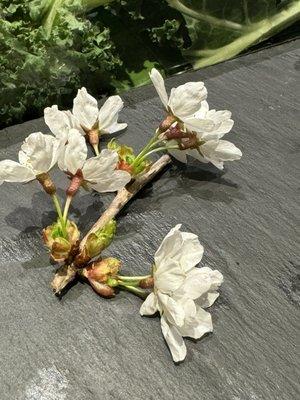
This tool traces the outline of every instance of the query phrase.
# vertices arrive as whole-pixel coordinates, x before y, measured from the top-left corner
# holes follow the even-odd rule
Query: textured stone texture
[[[296,349],[299,332],[299,290],[296,221],[300,211],[296,195],[299,154],[298,120],[297,67],[298,46],[295,42],[286,44],[199,71],[171,78],[166,82],[169,88],[187,81],[203,79],[208,87],[210,104],[218,109],[227,108],[232,110],[235,121],[233,132],[228,137],[242,149],[244,156],[240,162],[229,163],[224,173],[193,162],[187,167],[177,164],[168,169],[127,206],[118,221],[118,237],[106,253],[124,259],[124,273],[146,273],[152,261],[153,254],[165,234],[177,223],[182,223],[185,229],[198,234],[205,248],[205,254],[202,264],[219,269],[225,276],[220,298],[211,309],[215,331],[198,342],[187,340],[188,354],[185,363],[174,365],[163,339],[158,318],[140,318],[138,311],[142,300],[122,291],[114,300],[105,300],[97,296],[88,285],[77,284],[60,301],[52,295],[49,285],[54,269],[50,264],[40,239],[41,228],[52,220],[51,204],[35,182],[25,185],[4,185],[0,187],[1,254],[0,259],[0,400],[107,400],[111,399],[216,400],[291,400],[299,397],[299,360]],[[124,95],[126,106],[121,118],[129,122],[127,131],[117,137],[139,149],[163,116],[161,106],[153,88],[149,86]],[[71,214],[83,228],[91,226],[111,197],[81,193],[74,202]],[[46,130],[41,118],[0,132],[0,159],[14,157],[22,139],[32,131]],[[58,171],[54,176],[60,187],[64,188],[65,180]]]

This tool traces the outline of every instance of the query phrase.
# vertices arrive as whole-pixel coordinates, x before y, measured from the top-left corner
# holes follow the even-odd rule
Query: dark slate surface
[[[299,397],[299,361],[296,348],[299,331],[299,292],[296,220],[300,215],[296,194],[299,174],[298,97],[296,86],[299,68],[298,47],[295,41],[200,71],[171,78],[166,84],[169,88],[190,80],[204,79],[209,92],[209,102],[213,107],[231,109],[235,120],[234,132],[228,136],[243,150],[244,156],[240,162],[228,164],[225,172],[221,173],[194,163],[186,168],[176,164],[163,173],[158,180],[129,205],[119,219],[118,237],[107,253],[123,259],[125,273],[146,273],[159,243],[172,226],[181,222],[185,229],[198,234],[205,248],[204,265],[219,269],[225,276],[220,298],[212,309],[215,332],[197,342],[187,340],[188,355],[184,364],[174,365],[162,337],[158,318],[140,318],[138,311],[142,300],[124,292],[109,301],[96,296],[88,285],[77,284],[60,301],[52,295],[49,285],[54,269],[49,263],[39,237],[41,227],[51,221],[50,203],[36,183],[25,185],[3,185],[0,189],[1,254],[0,259],[0,374],[1,400],[78,400],[139,399],[187,400],[192,399],[219,400],[293,400]],[[160,120],[162,113],[160,102],[151,86],[130,92],[124,96],[126,108],[121,117],[129,123],[129,128],[120,138],[137,148],[141,147]],[[0,159],[14,157],[22,139],[32,131],[46,130],[41,119],[0,131]],[[109,196],[90,196],[82,193],[73,204],[72,215],[82,226],[90,226],[109,200]],[[64,180],[58,172],[55,176],[60,187],[64,188]]]

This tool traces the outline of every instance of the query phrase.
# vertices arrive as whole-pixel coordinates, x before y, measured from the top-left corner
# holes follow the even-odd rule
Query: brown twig
[[[75,263],[67,266],[65,265],[59,268],[56,272],[53,280],[51,284],[54,293],[59,295],[62,291],[70,282],[74,280],[77,274],[78,267],[84,266],[81,260],[84,260],[84,250],[86,241],[89,235],[104,227],[111,219],[115,218],[125,205],[149,182],[168,164],[171,160],[169,155],[163,155],[152,165],[148,171],[140,175],[131,183],[119,191],[110,205],[84,237],[81,242],[79,248],[79,252],[75,259]]]

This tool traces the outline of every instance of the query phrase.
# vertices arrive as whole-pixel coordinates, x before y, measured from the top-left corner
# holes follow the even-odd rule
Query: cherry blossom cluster
[[[136,154],[132,148],[113,139],[100,151],[99,146],[102,135],[109,135],[126,128],[128,124],[117,122],[124,103],[119,96],[110,96],[100,109],[96,100],[83,88],[79,89],[73,103],[72,111],[62,111],[55,105],[44,110],[44,119],[52,134],[31,133],[22,144],[16,160],[0,160],[0,184],[7,182],[26,183],[35,180],[40,183],[45,192],[52,198],[57,217],[53,224],[43,229],[43,239],[52,259],[60,265],[55,275],[53,288],[65,288],[69,282],[77,277],[87,280],[96,292],[106,298],[115,296],[119,290],[127,290],[145,299],[139,311],[141,315],[152,315],[159,312],[162,332],[175,362],[183,361],[186,356],[186,348],[183,338],[188,337],[196,339],[213,330],[211,315],[205,309],[211,306],[219,295],[217,291],[223,280],[222,274],[207,267],[198,267],[204,251],[196,234],[180,231],[181,225],[176,226],[166,235],[154,256],[154,262],[146,276],[124,276],[120,274],[121,261],[112,257],[101,258],[102,251],[109,246],[116,232],[115,218],[122,207],[132,195],[142,188],[171,158],[162,155],[163,162],[153,162],[150,156],[154,153],[163,152],[186,164],[190,156],[204,163],[210,162],[219,169],[223,169],[225,161],[239,160],[243,153],[232,143],[221,138],[234,126],[230,111],[209,109],[207,101],[207,90],[203,82],[189,82],[172,89],[168,97],[162,75],[154,68],[149,75],[163,104],[166,114],[146,145]],[[115,199],[89,232],[83,238],[75,222],[69,219],[69,209],[72,201],[80,189],[99,192],[117,192]],[[63,208],[50,172],[56,166],[69,178]],[[88,145],[90,145],[96,155],[88,157]]]

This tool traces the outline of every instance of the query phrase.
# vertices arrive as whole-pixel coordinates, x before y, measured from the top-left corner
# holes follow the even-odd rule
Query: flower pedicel
[[[150,158],[151,154],[163,151],[169,153],[182,162],[188,162],[187,156],[191,156],[203,162],[210,162],[221,170],[225,161],[238,160],[243,153],[233,144],[221,138],[232,129],[233,123],[230,112],[210,110],[207,101],[207,91],[203,82],[190,82],[172,89],[169,97],[166,91],[163,78],[157,70],[152,69],[150,76],[167,114],[157,128],[147,144],[136,155],[132,148],[119,143],[114,139],[109,142],[106,149],[99,151],[99,140],[102,134],[110,134],[126,128],[127,124],[118,122],[119,113],[123,107],[123,102],[119,96],[111,96],[99,110],[96,100],[83,88],[79,89],[71,112],[58,110],[56,105],[46,108],[44,113],[45,121],[54,136],[39,132],[30,134],[20,148],[19,161],[7,160],[0,161],[0,185],[5,182],[18,182],[25,183],[36,179],[52,199],[57,215],[57,220],[43,230],[43,238],[53,260],[60,264],[51,285],[56,294],[60,294],[67,285],[77,277],[87,280],[98,294],[104,297],[113,297],[121,290],[127,290],[145,299],[140,309],[141,315],[160,314],[162,331],[175,362],[184,360],[187,352],[183,337],[199,338],[213,329],[211,315],[203,309],[211,306],[219,295],[217,291],[223,280],[222,274],[207,267],[197,268],[203,254],[203,248],[195,234],[180,231],[181,224],[172,229],[162,242],[154,257],[154,264],[149,275],[141,276],[125,276],[120,274],[121,262],[113,257],[102,258],[101,253],[113,240],[116,230],[115,218],[127,202],[146,184],[172,160],[167,153],[154,162]],[[86,235],[80,241],[80,233],[74,221],[68,218],[71,201],[81,188],[100,192],[117,192],[113,201]],[[56,164],[70,178],[63,210],[50,174]],[[91,144],[96,156],[89,158],[86,141]]]

